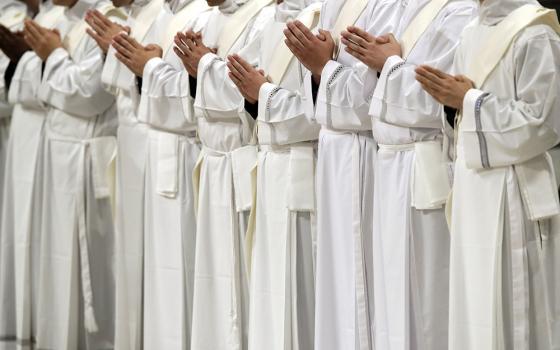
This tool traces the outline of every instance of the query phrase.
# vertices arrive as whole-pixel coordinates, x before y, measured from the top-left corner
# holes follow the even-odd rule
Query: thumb
[[[54,28],[53,30],[52,28],[52,32],[58,36],[60,36],[60,33],[58,29]]]
[[[264,70],[263,69],[259,69],[258,73],[259,71],[259,75],[260,74],[264,76],[265,74]]]
[[[128,34],[130,34],[131,30],[132,29],[128,26],[124,26],[124,31]]]
[[[376,43],[379,44],[385,44],[389,42],[390,40],[390,36],[386,34],[387,35],[384,35],[376,37]]]
[[[329,39],[332,40],[332,37],[330,32],[322,29],[319,29],[319,33],[322,37],[324,41],[329,40]]]

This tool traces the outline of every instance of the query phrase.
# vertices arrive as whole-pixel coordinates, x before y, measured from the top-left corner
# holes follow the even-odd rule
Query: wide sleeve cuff
[[[268,109],[269,105],[269,100],[272,94],[278,87],[277,85],[270,83],[266,83],[261,86],[259,91],[258,118],[264,121],[268,121],[269,117],[269,113]]]
[[[63,48],[59,47],[52,52],[48,57],[45,62],[45,68],[43,74],[43,82],[47,81],[55,69],[60,63],[62,61],[69,57],[68,52]]]
[[[393,55],[387,59],[380,73],[371,101],[370,105],[369,114],[373,117],[381,119],[382,118],[383,106],[385,99],[385,95],[386,91],[387,81],[390,75],[397,69],[405,63],[404,59],[397,55]]]
[[[470,89],[465,96],[463,101],[462,116],[459,127],[460,136],[462,140],[464,157],[467,167],[472,168],[486,168],[490,167],[487,144],[486,139],[482,131],[481,109],[484,98],[488,95],[480,90],[474,89]]]
[[[209,65],[216,59],[220,57],[215,54],[210,52],[201,57],[200,61],[199,59],[198,68],[198,72],[200,72],[204,71],[207,67]]]

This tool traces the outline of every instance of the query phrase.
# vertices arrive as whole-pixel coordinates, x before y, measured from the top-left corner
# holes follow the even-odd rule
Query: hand
[[[388,58],[395,55],[400,57],[402,54],[401,46],[392,34],[385,35],[378,37],[374,37],[367,32],[357,27],[351,26],[341,33],[342,38],[341,41],[346,46],[345,51],[364,63],[370,68],[379,72],[382,70],[385,63]]]
[[[24,53],[30,49],[29,45],[24,40],[23,32],[18,32],[14,33],[4,26],[0,24],[0,50],[13,62],[17,62]]]
[[[235,84],[245,99],[252,104],[257,103],[259,96],[259,91],[262,85],[266,83],[267,81],[263,70],[257,70],[246,61],[238,55],[236,54],[228,57],[228,61],[227,66],[230,70],[229,77]]]
[[[50,30],[38,25],[34,20],[27,19],[24,23],[24,38],[26,42],[44,62],[49,57],[52,52],[58,48],[63,47],[60,34],[57,29]]]
[[[97,10],[89,10],[86,15],[86,21],[91,28],[86,29],[87,33],[95,40],[102,51],[106,54],[113,39],[116,35],[124,31],[125,32],[130,33],[130,28],[122,26],[110,20]]]
[[[157,57],[162,57],[163,51],[161,47],[154,44],[150,44],[146,46],[143,46],[127,34],[123,33],[120,33],[113,38],[112,44],[116,51],[115,57],[130,69],[135,74],[142,78],[145,65],[151,59]]]
[[[174,40],[175,44],[174,51],[181,60],[187,71],[191,76],[196,78],[198,70],[198,65],[202,57],[209,52],[215,53],[215,50],[212,50],[204,45],[202,41],[202,35],[199,33],[195,33],[192,31],[188,31],[184,33],[178,32]]]
[[[335,48],[335,44],[330,32],[319,29],[319,35],[314,35],[302,22],[296,21],[287,23],[287,27],[284,31],[286,38],[285,42],[288,47],[298,59],[313,75],[316,80],[319,80],[323,69],[327,62],[332,59]]]
[[[464,97],[468,91],[474,87],[474,83],[466,77],[461,75],[457,76],[453,76],[445,73],[437,69],[423,65],[416,68],[416,78],[425,90],[441,104],[460,110],[462,108]]]

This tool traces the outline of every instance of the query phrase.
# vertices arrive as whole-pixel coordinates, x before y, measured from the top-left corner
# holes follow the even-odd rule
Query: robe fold
[[[322,72],[315,105],[313,101],[311,74],[307,75],[305,83],[305,100],[307,113],[321,125],[319,140],[316,176],[317,210],[317,260],[315,328],[315,350],[360,349],[373,349],[375,315],[373,301],[373,258],[372,254],[373,172],[377,148],[371,132],[371,121],[368,114],[369,102],[377,81],[377,74],[355,59],[340,46],[337,59],[328,62]],[[398,2],[388,1],[350,2],[353,11],[344,10],[347,2],[327,0],[324,4],[321,14],[320,28],[332,31],[344,30],[348,25],[355,25],[375,35],[394,31],[399,18],[400,6]],[[348,13],[356,16],[348,23],[343,23]],[[339,21],[338,16],[345,12],[345,17]],[[355,13],[357,7],[361,14]]]
[[[375,168],[373,235],[374,279],[376,322],[376,349],[407,349],[446,350],[448,345],[449,236],[443,207],[450,188],[450,180],[443,154],[441,123],[445,118],[443,106],[426,93],[416,80],[415,68],[422,63],[446,71],[450,71],[462,29],[476,16],[476,4],[472,1],[449,1],[436,11],[424,12],[434,1],[413,0],[406,4],[396,34],[405,49],[405,57],[392,56],[384,64],[370,107],[374,138],[380,147]],[[429,26],[425,27],[415,21],[421,16],[427,18]],[[419,32],[416,38],[410,39],[413,32]]]

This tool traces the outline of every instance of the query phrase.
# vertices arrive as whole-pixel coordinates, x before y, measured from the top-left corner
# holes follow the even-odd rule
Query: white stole
[[[41,12],[36,16],[34,20],[41,26],[49,29],[53,28],[63,15],[65,8],[61,6],[53,6],[49,9]]]
[[[264,7],[272,3],[272,0],[250,0],[250,1],[237,10],[224,25],[221,31],[218,43],[218,56],[223,57],[227,54],[239,37],[243,32],[252,18],[258,14]]]
[[[271,61],[268,77],[271,82],[275,84],[279,84],[293,59],[293,54],[289,49],[283,40],[281,40],[276,52]],[[305,10],[296,18],[307,27],[311,29],[317,25],[321,9],[321,3],[316,3]]]
[[[334,26],[331,31],[331,35],[335,42],[337,48],[334,52],[338,52],[339,47],[340,33],[344,30],[350,25],[354,24],[358,19],[368,4],[368,0],[347,0],[341,9]]]
[[[400,40],[402,51],[402,57],[405,59],[413,49],[417,42],[440,12],[450,0],[432,0],[422,8],[422,10],[418,13],[407,27]]]
[[[194,0],[174,15],[171,20],[163,34],[164,36],[161,41],[164,55],[171,47],[174,41],[175,35],[184,28],[187,24],[189,22],[209,8],[205,0]]]

